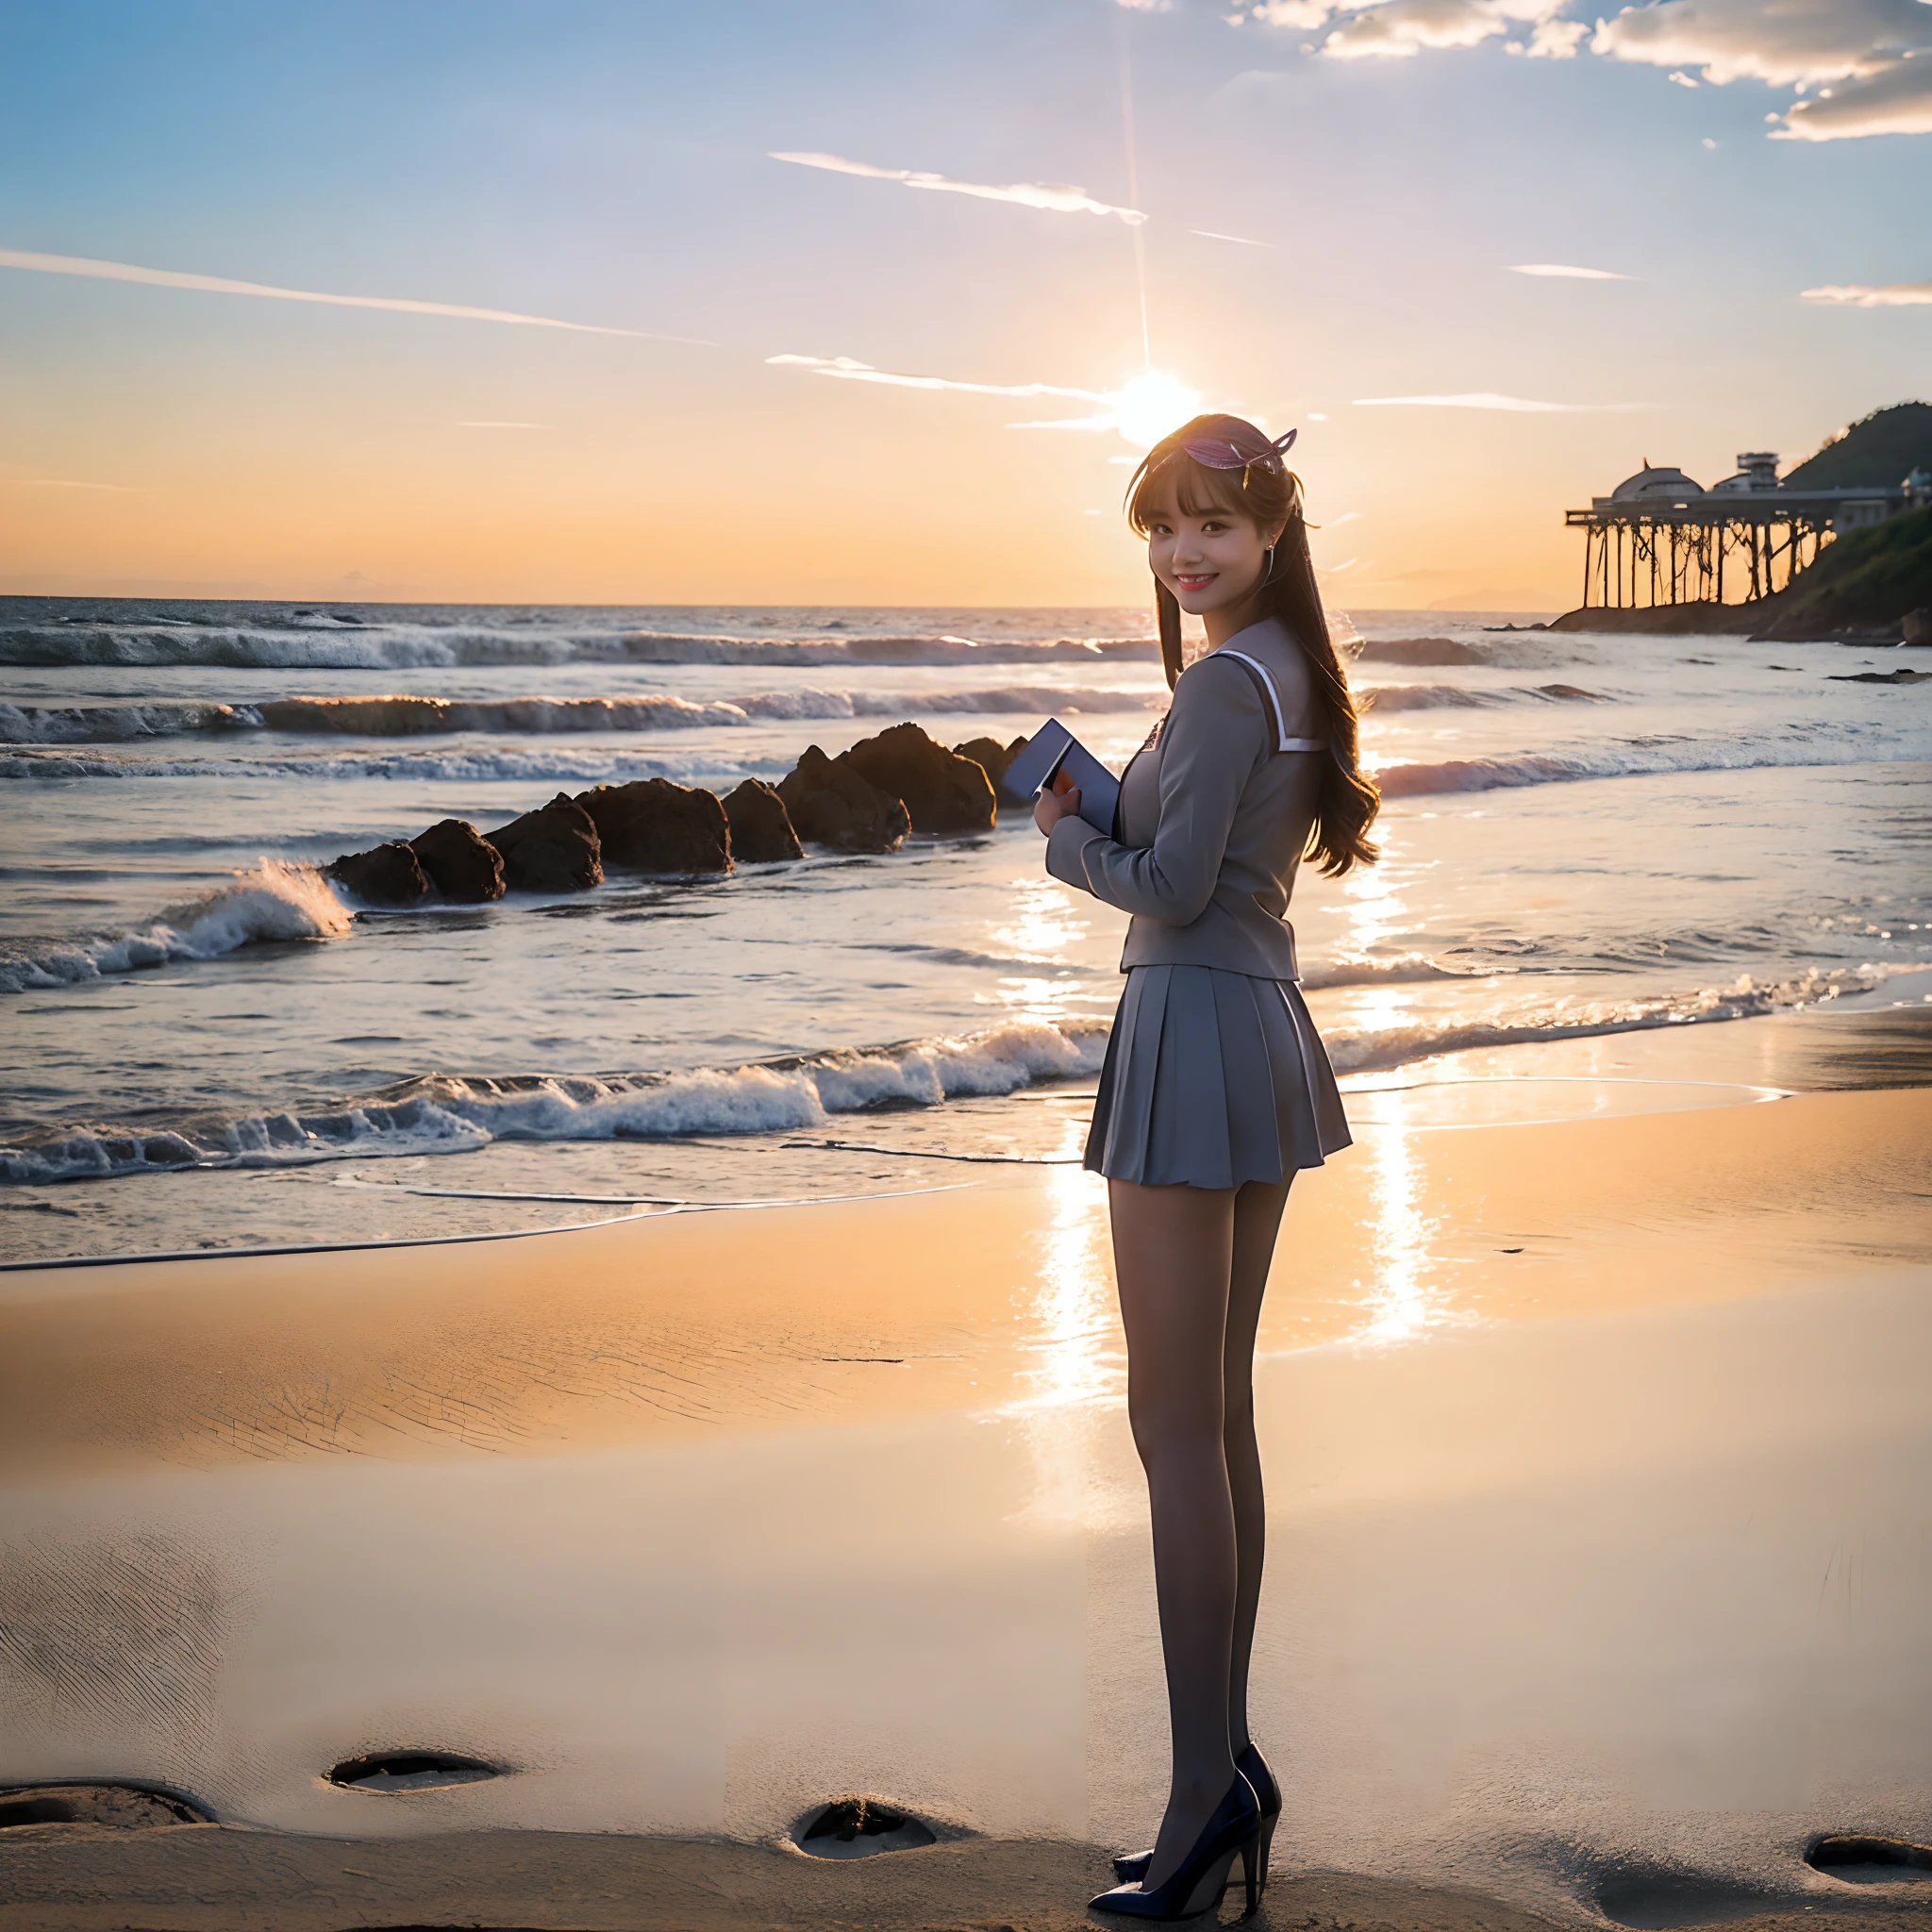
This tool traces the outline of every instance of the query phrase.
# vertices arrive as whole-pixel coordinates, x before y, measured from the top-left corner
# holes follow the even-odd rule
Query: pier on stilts
[[[1679,469],[1649,464],[1586,508],[1566,511],[1566,526],[1585,532],[1582,608],[1619,610],[1674,606],[1754,603],[1790,588],[1837,534],[1885,521],[1932,494],[1914,486],[1924,478],[1921,471],[1895,488],[1790,490],[1778,481],[1776,454],[1754,451],[1738,457],[1739,473],[1706,491]]]

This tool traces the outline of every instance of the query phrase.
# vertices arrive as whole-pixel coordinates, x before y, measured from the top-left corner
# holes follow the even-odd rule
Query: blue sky
[[[1013,429],[1016,422],[1100,420],[1143,366],[1141,286],[1152,366],[1204,403],[1294,425],[1332,597],[1362,605],[1562,606],[1580,564],[1560,515],[1651,456],[1711,482],[1744,447],[1803,455],[1857,414],[1931,390],[1932,163],[1932,8],[1918,0],[1687,0],[1598,14],[1553,0],[1384,0],[1376,7],[1123,7],[1110,0],[738,4],[123,4],[0,5],[0,578],[8,589],[214,587],[260,593],[646,601],[1138,602],[1145,570],[1116,512],[1134,445],[1115,428]],[[113,263],[294,291],[501,310],[635,336],[103,279],[31,258]],[[899,170],[977,188],[1061,183],[1145,218],[908,186]],[[845,378],[875,373],[1082,393],[1036,399]],[[1523,264],[1592,268],[1627,280],[1519,275]],[[773,159],[774,153],[827,156],[888,176]],[[1491,397],[1482,408],[1377,399]]]

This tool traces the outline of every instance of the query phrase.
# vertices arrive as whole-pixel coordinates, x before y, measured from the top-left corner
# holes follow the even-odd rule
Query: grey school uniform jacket
[[[1114,840],[1074,815],[1061,818],[1049,837],[1045,863],[1052,875],[1131,914],[1121,970],[1145,965],[1192,965],[1289,982],[1298,977],[1292,929],[1285,918],[1296,870],[1309,834],[1326,758],[1324,726],[1306,658],[1282,624],[1272,618],[1243,630],[1183,672],[1158,738],[1137,755],[1124,774]],[[1283,710],[1277,722],[1247,669],[1227,658],[1236,652],[1264,666]]]

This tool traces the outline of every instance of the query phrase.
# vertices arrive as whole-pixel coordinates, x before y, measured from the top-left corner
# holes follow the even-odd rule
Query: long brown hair
[[[1155,445],[1130,480],[1126,516],[1137,535],[1146,539],[1158,497],[1171,488],[1179,512],[1196,518],[1218,509],[1253,523],[1264,533],[1281,525],[1269,575],[1251,596],[1249,623],[1277,618],[1307,659],[1324,717],[1329,756],[1305,855],[1324,875],[1339,876],[1379,858],[1379,848],[1367,837],[1380,808],[1376,784],[1359,769],[1357,710],[1327,625],[1310,556],[1300,478],[1276,460],[1256,462],[1245,470],[1210,468],[1195,461],[1181,445],[1209,423],[1225,424],[1226,418],[1197,418]],[[1156,596],[1163,663],[1170,690],[1177,683],[1182,668],[1181,610],[1172,591],[1156,578]]]

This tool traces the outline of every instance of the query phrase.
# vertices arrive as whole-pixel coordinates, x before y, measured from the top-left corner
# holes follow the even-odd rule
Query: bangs
[[[1256,491],[1242,489],[1241,472],[1214,470],[1199,463],[1182,451],[1155,470],[1141,475],[1129,501],[1127,515],[1130,525],[1141,537],[1147,536],[1151,519],[1169,504],[1183,516],[1199,518],[1217,511],[1261,525],[1269,515]]]

